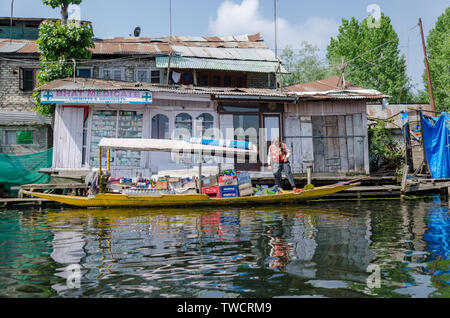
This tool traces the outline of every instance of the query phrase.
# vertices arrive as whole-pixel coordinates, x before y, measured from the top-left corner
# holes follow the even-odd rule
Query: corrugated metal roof
[[[177,45],[172,45],[172,49],[179,55],[183,57],[215,58],[220,59],[254,60],[263,61],[272,61],[277,62],[277,59],[274,53],[270,49],[258,48],[228,48],[206,47],[181,46]]]
[[[77,78],[75,83],[72,78],[67,78],[65,79],[56,80],[41,86],[35,90],[41,91],[52,90],[146,90],[154,92],[161,92],[187,94],[201,94],[206,95],[217,94],[221,94],[239,96],[262,96],[283,97],[287,97],[286,93],[272,89],[240,88],[210,87],[198,87],[182,85],[169,85],[171,86],[139,82],[126,82],[87,78]]]
[[[358,87],[347,81],[344,89],[338,86],[339,77],[335,76],[330,78],[307,83],[305,83],[289,86],[285,88],[286,91],[303,99],[320,99],[324,100],[357,99],[381,99],[390,97],[376,90],[370,89],[366,89]]]
[[[279,63],[270,61],[253,61],[247,60],[225,59],[186,57],[172,56],[170,62],[170,67],[180,69],[199,69],[210,70],[235,71],[265,73],[274,73]],[[168,59],[165,55],[160,57],[156,57],[156,68],[168,68]],[[279,72],[283,73],[287,73],[287,72],[282,65]]]
[[[24,123],[26,123],[30,124],[31,123],[43,125],[47,124],[51,124],[51,118],[44,117],[39,115],[35,112],[31,112],[5,111],[0,111],[0,124]]]
[[[139,37],[120,37],[100,39],[94,39],[95,46],[92,50],[93,54],[112,55],[146,54],[155,55],[167,54],[171,51],[171,47],[178,47],[178,50],[189,56],[193,56],[197,52],[196,48],[216,48],[221,49],[226,48],[228,49],[233,48],[262,49],[263,51],[259,53],[248,53],[257,56],[264,56],[266,60],[270,54],[260,33],[253,35],[247,35],[224,37],[205,37],[183,36],[172,36],[170,39],[170,47],[168,37],[159,38]],[[11,49],[2,53],[38,53],[38,49],[35,40],[13,40],[13,43],[21,43],[22,46],[15,50]],[[209,57],[216,56],[222,58],[220,50],[216,52],[209,52]],[[0,47],[9,42],[9,39],[0,39]],[[201,55],[198,57],[205,57],[208,51],[203,52],[200,50]],[[240,52],[237,56],[244,54]],[[224,53],[228,55],[231,53]]]
[[[9,40],[7,41],[0,42],[0,53],[13,53],[18,51],[24,47],[27,43],[28,42],[22,41],[12,41],[10,44]]]

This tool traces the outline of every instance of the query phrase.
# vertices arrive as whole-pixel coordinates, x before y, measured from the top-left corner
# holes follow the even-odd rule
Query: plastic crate
[[[214,186],[212,187],[203,187],[202,190],[202,194],[208,195],[209,197],[214,198],[219,198],[220,196],[220,190],[219,186]]]

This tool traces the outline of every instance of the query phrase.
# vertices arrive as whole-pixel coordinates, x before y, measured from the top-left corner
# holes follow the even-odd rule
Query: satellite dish
[[[141,28],[140,27],[136,27],[134,30],[134,35],[135,37],[139,37],[141,32]]]

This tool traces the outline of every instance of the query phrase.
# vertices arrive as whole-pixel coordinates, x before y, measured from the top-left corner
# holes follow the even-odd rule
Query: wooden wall
[[[77,169],[82,168],[82,154],[83,132],[83,127],[84,109],[82,108],[64,107],[57,105],[55,112],[54,135],[54,146],[52,168],[72,168]]]
[[[305,173],[307,165],[313,164],[313,172],[320,173],[356,173],[369,174],[369,162],[366,107],[365,101],[343,101],[304,101],[297,104],[288,104],[285,116],[285,141],[292,151],[291,165],[295,173]]]

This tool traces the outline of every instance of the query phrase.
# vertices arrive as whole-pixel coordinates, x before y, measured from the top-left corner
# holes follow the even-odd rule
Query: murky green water
[[[238,209],[233,208],[188,210],[60,210],[0,210],[0,297],[265,297],[450,297],[450,204],[436,200],[401,202],[397,200],[321,203],[299,206],[279,206]],[[78,282],[76,265],[81,277]]]

